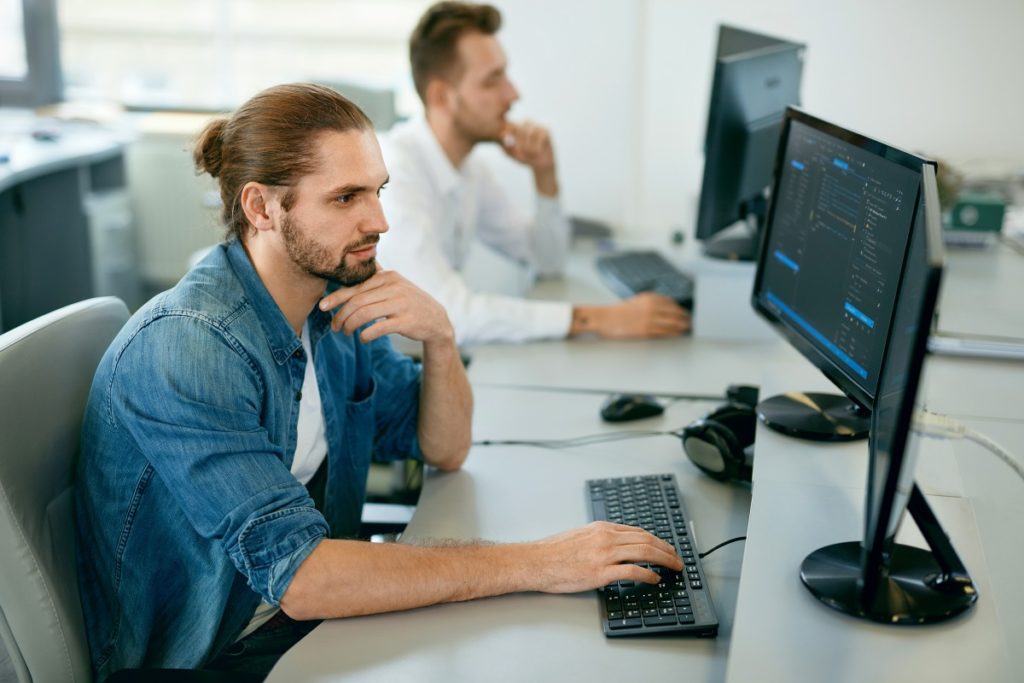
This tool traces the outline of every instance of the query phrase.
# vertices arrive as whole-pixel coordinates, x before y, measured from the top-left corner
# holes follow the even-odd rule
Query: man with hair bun
[[[389,177],[369,121],[349,100],[324,87],[297,84],[273,87],[254,96],[229,118],[211,123],[194,147],[195,168],[218,179],[228,237],[169,290],[137,310],[114,340],[97,369],[84,418],[75,495],[79,584],[93,670],[98,681],[125,667],[199,668],[266,674],[283,652],[324,618],[349,617],[519,591],[584,591],[622,579],[656,582],[659,575],[630,562],[651,562],[682,569],[670,546],[639,529],[599,522],[533,543],[406,545],[356,541],[370,460],[415,458],[444,471],[461,467],[471,445],[472,397],[447,315],[436,301],[394,271],[383,270],[375,261],[377,240],[388,229],[378,196]],[[394,351],[386,336],[393,332],[423,343],[422,367]]]
[[[426,114],[394,127],[384,139],[384,152],[393,182],[382,198],[393,233],[381,241],[381,258],[445,305],[459,343],[516,342],[591,334],[606,338],[639,338],[676,336],[690,329],[689,314],[668,297],[646,292],[614,305],[571,305],[565,302],[529,300],[470,290],[460,273],[476,239],[519,262],[530,264],[542,277],[562,274],[569,245],[569,226],[560,209],[555,156],[549,130],[531,122],[511,122],[506,116],[520,95],[508,77],[506,56],[495,36],[501,25],[501,13],[491,5],[440,1],[425,12],[411,34],[409,50],[413,80]],[[497,143],[510,158],[530,168],[538,198],[532,216],[508,197],[486,160],[474,152],[483,143]]]

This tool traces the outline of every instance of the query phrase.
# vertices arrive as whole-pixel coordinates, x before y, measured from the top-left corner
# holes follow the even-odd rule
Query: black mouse
[[[609,397],[601,407],[601,417],[608,422],[621,422],[635,420],[659,415],[664,412],[664,408],[653,396],[632,394],[616,394]]]

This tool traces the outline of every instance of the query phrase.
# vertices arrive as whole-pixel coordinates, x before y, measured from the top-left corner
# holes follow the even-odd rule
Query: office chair
[[[95,370],[107,347],[129,317],[125,304],[115,297],[100,297],[73,304],[39,317],[0,335],[0,590],[0,637],[8,650],[19,683],[47,683],[51,681],[90,683],[92,675],[76,575],[73,501],[74,475],[82,417]],[[248,679],[205,672],[161,670],[117,673],[108,681],[219,681]]]
[[[107,297],[79,302],[37,318],[0,335],[0,477],[0,635],[8,649],[19,681],[91,681],[91,671],[76,576],[72,491],[81,422],[89,389],[99,360],[128,317],[127,307],[119,299]]]

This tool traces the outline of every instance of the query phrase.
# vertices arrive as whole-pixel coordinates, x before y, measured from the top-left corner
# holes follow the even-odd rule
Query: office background
[[[565,202],[569,210],[597,216],[627,230],[669,230],[673,226],[689,227],[696,209],[717,24],[723,22],[807,44],[802,90],[803,104],[816,114],[896,145],[965,165],[999,161],[1019,164],[1024,155],[1024,136],[1019,135],[1019,112],[1024,110],[1024,91],[1017,87],[1024,58],[1024,4],[1016,0],[982,0],[975,2],[912,0],[896,3],[874,0],[816,3],[803,0],[727,0],[712,3],[689,0],[616,0],[600,3],[600,12],[587,0],[497,2],[505,10],[506,26],[501,38],[511,59],[511,73],[524,94],[518,112],[549,124],[555,133]],[[551,78],[553,63],[563,78]]]
[[[568,211],[604,220],[624,231],[664,231],[691,227],[702,165],[702,149],[717,23],[725,22],[807,44],[802,101],[810,110],[843,125],[962,166],[1018,163],[1024,156],[1024,137],[1017,134],[1017,119],[1024,106],[1024,91],[1016,87],[1024,52],[1019,36],[1024,23],[1024,5],[1016,0],[942,1],[845,0],[824,4],[800,0],[702,2],[687,0],[508,0],[496,2],[506,17],[501,37],[511,60],[511,73],[523,96],[513,113],[551,126],[557,143],[565,205]],[[263,0],[194,0],[170,5],[154,2],[58,0],[63,66],[68,96],[89,101],[109,97],[147,108],[231,108],[264,86],[284,80],[312,79],[363,82],[396,90],[398,112],[406,116],[420,109],[407,73],[405,38],[428,0],[302,0],[286,3]],[[505,173],[525,197],[529,190],[528,174],[508,163]]]

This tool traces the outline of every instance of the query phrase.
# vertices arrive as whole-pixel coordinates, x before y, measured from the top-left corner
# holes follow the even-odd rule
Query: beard
[[[486,142],[500,142],[505,126],[505,113],[498,119],[484,119],[477,115],[460,99],[460,105],[455,110],[453,116],[453,125],[456,131],[465,139],[470,141],[474,144]]]
[[[365,248],[378,242],[379,235],[372,235],[347,246],[339,261],[335,263],[330,250],[312,239],[290,215],[285,214],[282,224],[282,236],[287,254],[299,269],[312,276],[334,282],[346,287],[358,285],[371,277],[377,270],[375,257],[350,265],[345,264],[345,257],[349,252]]]

